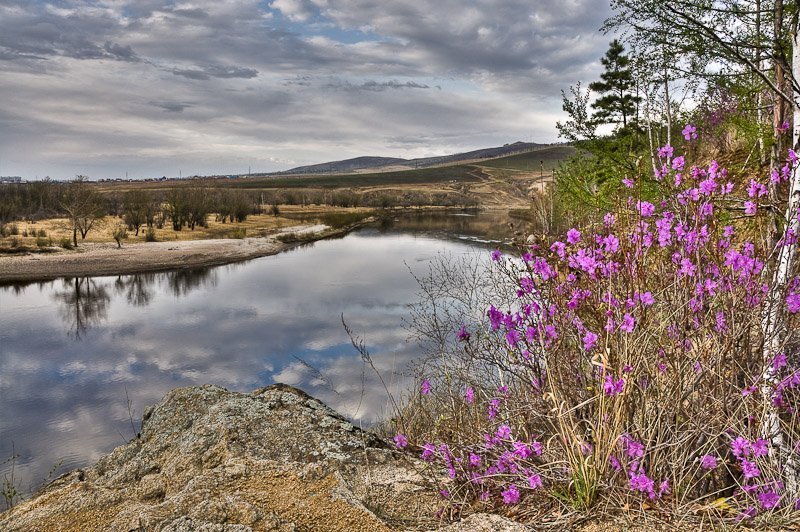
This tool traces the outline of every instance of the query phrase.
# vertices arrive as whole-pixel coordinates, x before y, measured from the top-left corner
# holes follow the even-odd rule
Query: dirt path
[[[288,228],[268,237],[236,239],[216,239],[126,244],[121,248],[109,243],[84,244],[74,251],[60,251],[52,253],[34,253],[10,256],[0,256],[0,283],[46,280],[64,277],[128,274],[163,270],[191,268],[229,263],[278,253],[295,245],[281,242],[276,238],[282,234],[313,234],[325,230],[325,226],[302,225]]]

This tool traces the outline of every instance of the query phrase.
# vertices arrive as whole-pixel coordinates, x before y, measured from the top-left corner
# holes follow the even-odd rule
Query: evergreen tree
[[[624,48],[620,42],[615,39],[610,44],[609,48],[601,62],[605,68],[600,81],[590,83],[589,89],[602,95],[591,105],[596,111],[593,118],[597,123],[621,123],[623,128],[627,126],[636,109],[636,104],[642,99],[630,93],[634,86],[634,82],[629,65],[630,59],[623,54]]]

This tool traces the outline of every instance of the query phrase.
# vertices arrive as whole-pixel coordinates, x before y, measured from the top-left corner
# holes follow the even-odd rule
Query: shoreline
[[[210,239],[125,244],[119,249],[115,243],[84,244],[76,250],[47,253],[27,253],[18,255],[0,256],[0,285],[49,281],[61,278],[121,275],[216,266],[249,260],[277,254],[310,242],[344,235],[357,228],[375,220],[369,219],[338,229],[323,228],[309,224],[289,227],[269,236],[238,239]],[[281,242],[278,237],[295,233],[302,237],[297,241]]]

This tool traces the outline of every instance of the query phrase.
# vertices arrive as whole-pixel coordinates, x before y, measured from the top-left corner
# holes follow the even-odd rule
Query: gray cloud
[[[172,68],[171,72],[176,75],[195,80],[208,80],[212,78],[237,78],[250,79],[255,77],[259,74],[256,69],[234,66],[209,65],[210,66],[187,69]]]
[[[193,107],[193,104],[184,102],[174,102],[170,101],[158,102],[154,102],[150,101],[149,104],[169,112],[177,113],[181,113],[187,108]]]
[[[412,81],[400,82],[395,80],[385,81],[379,81],[371,80],[361,83],[352,83],[348,81],[336,80],[338,81],[326,83],[323,87],[337,90],[358,91],[383,92],[389,89],[431,89],[429,85]]]
[[[0,174],[69,176],[85,172],[93,177],[171,174],[170,167],[193,173],[233,173],[237,165],[260,170],[282,169],[273,161],[313,162],[372,153],[401,156],[427,156],[520,140],[553,141],[555,120],[560,119],[560,90],[579,80],[590,81],[599,76],[599,62],[609,39],[596,31],[610,10],[590,0],[480,0],[468,4],[455,0],[374,2],[370,0],[261,0],[170,2],[163,0],[76,0],[59,3],[0,1],[0,96],[5,104],[0,120]]]

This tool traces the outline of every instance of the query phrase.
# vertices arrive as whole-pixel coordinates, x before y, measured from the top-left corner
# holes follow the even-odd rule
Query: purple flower
[[[421,459],[425,461],[432,461],[434,456],[436,452],[436,446],[432,443],[425,443],[423,446],[423,450],[421,454]]]
[[[461,341],[468,341],[470,338],[470,334],[467,330],[465,325],[462,325],[457,334],[458,339]]]
[[[518,503],[520,496],[519,492],[516,486],[512,485],[505,490],[501,492],[504,504],[509,505]]]
[[[696,268],[692,262],[690,258],[683,258],[680,262],[680,268],[678,273],[685,276],[693,277],[696,272]]]
[[[406,448],[408,446],[408,442],[406,437],[403,434],[399,433],[393,438],[394,443],[397,448],[402,449]]]
[[[767,490],[759,494],[758,497],[759,503],[763,509],[768,510],[777,507],[780,501],[781,497],[775,491],[771,490]]]
[[[479,467],[481,464],[481,458],[480,456],[470,452],[469,459],[470,466],[475,467]]]
[[[718,461],[716,457],[712,455],[707,454],[700,457],[700,465],[703,469],[708,470],[714,469],[718,466]]]
[[[666,144],[665,146],[658,148],[658,156],[661,158],[671,158],[674,152],[674,149],[670,144]]]
[[[796,313],[800,312],[800,292],[790,293],[786,298],[787,307],[790,313]]]
[[[430,383],[428,379],[424,379],[420,388],[420,392],[422,395],[426,395],[430,394],[431,388],[431,387]]]
[[[527,477],[530,489],[536,489],[542,486],[543,484],[541,477],[537,474],[531,474],[531,475]]]
[[[646,292],[645,292],[640,295],[640,301],[642,305],[646,307],[654,304],[655,300],[650,291]]]
[[[625,177],[627,178],[622,179],[622,182],[625,187],[629,188],[633,188],[634,186],[634,182],[632,179]]]
[[[607,374],[605,377],[603,386],[604,392],[607,396],[615,396],[620,394],[623,392],[625,384],[625,379],[621,378],[615,380],[612,375]]]
[[[517,456],[522,459],[526,459],[530,457],[533,453],[529,445],[523,442],[518,441],[514,441],[512,444],[514,449],[513,454]]]
[[[655,211],[655,206],[651,203],[644,201],[637,201],[637,209],[640,214],[644,217],[649,217],[653,215]]]
[[[679,171],[682,170],[685,164],[685,160],[683,156],[679,156],[672,160],[672,168]]]
[[[509,426],[507,425],[502,425],[497,429],[496,434],[497,438],[502,440],[505,439],[510,439],[511,435],[511,430]]]
[[[755,215],[757,210],[756,203],[752,201],[745,201],[744,204],[745,214],[748,215]]]
[[[623,444],[624,450],[627,456],[632,459],[641,459],[644,455],[644,448],[643,444],[627,436],[623,437]]]
[[[491,252],[491,260],[496,262],[500,260],[502,256],[502,252],[497,249]]]
[[[623,320],[619,328],[623,331],[628,333],[632,333],[635,327],[635,319],[630,314],[626,313],[623,318]]]
[[[567,233],[567,242],[574,245],[580,242],[581,238],[581,234],[576,228],[571,228]]]
[[[468,387],[466,390],[465,395],[465,399],[468,404],[472,404],[474,401],[474,392],[472,388]]]
[[[515,329],[510,329],[505,336],[508,344],[512,347],[516,346],[520,342],[521,338],[520,332]]]
[[[583,338],[583,343],[584,347],[587,352],[592,350],[597,342],[598,338],[598,335],[590,331],[586,331],[586,332]]]
[[[498,412],[498,408],[500,404],[500,399],[495,398],[489,401],[488,410],[488,419],[494,419]]]
[[[731,442],[731,448],[732,452],[735,457],[740,459],[744,457],[749,456],[752,451],[750,441],[740,435]]]
[[[562,259],[564,258],[566,253],[565,251],[566,245],[558,240],[551,245],[550,250],[554,252]]]
[[[769,443],[766,439],[760,438],[753,443],[751,447],[753,455],[755,458],[766,456],[769,454]]]
[[[682,131],[682,134],[687,141],[697,139],[696,127],[688,123]]]
[[[630,488],[635,491],[646,493],[652,498],[655,498],[654,487],[654,482],[644,473],[630,474]]]
[[[755,463],[745,459],[741,460],[742,471],[745,479],[750,479],[759,477],[761,474],[760,470]]]

